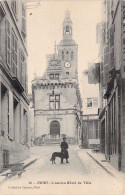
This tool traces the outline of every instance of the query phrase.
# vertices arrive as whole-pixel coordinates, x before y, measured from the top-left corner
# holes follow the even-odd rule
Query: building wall
[[[48,112],[48,114],[40,115],[35,115],[35,137],[38,137],[45,134],[50,135],[50,123],[53,121],[58,121],[60,124],[60,134],[64,134],[68,137],[73,137],[73,139],[76,135],[76,125],[75,123],[76,119],[76,115],[72,113],[73,114],[66,114],[66,112],[62,112],[61,114],[61,110],[58,114],[54,114],[54,117],[52,113]],[[72,124],[71,122],[72,120]]]
[[[55,88],[55,94],[60,94],[60,109],[68,109],[73,108],[74,104],[75,105],[77,97],[76,99],[76,92],[75,88],[70,85],[68,86],[70,87],[66,87],[62,85],[63,86],[59,86]],[[53,94],[52,93],[52,89],[41,89],[43,88],[39,89],[39,87],[36,91],[35,89],[35,110],[40,110],[38,109],[47,110],[51,109],[49,107],[49,95]]]
[[[45,134],[49,135],[50,133],[50,124],[51,122],[56,120],[57,121],[60,123],[60,134],[64,134],[68,137],[70,138],[74,138],[77,142],[77,137],[78,137],[77,133],[78,133],[76,114],[75,105],[77,101],[77,99],[75,85],[73,86],[70,84],[65,86],[62,84],[59,86],[54,88],[54,94],[60,94],[60,108],[57,110],[51,110],[49,104],[49,95],[52,95],[52,89],[46,89],[46,87],[43,89],[38,87],[34,92],[34,104],[35,110],[34,114],[35,126],[34,124],[35,130],[35,138],[41,136]],[[80,117],[79,115],[78,119]]]
[[[96,137],[96,134],[94,126],[90,126],[90,123],[98,120],[98,110],[100,105],[99,94],[99,84],[89,84],[88,81],[88,76],[84,75],[83,79],[82,94],[83,105],[82,128],[82,146],[85,148],[94,148],[95,146],[100,144],[100,133],[98,133],[98,137]],[[92,101],[92,103],[88,104],[88,100],[86,99],[91,99]],[[97,103],[95,105],[94,102],[95,97],[97,99]],[[100,132],[100,126],[98,123],[98,129]],[[98,122],[99,124],[99,121]]]
[[[124,125],[124,87],[124,75],[125,77],[124,70],[124,37],[125,39],[124,31],[125,33],[124,16],[125,6],[124,1],[114,0],[116,1],[105,1],[104,6],[104,26],[102,36],[102,41],[98,44],[100,44],[100,55],[102,63],[102,74],[100,74],[100,92],[101,102],[100,110],[101,128],[102,126],[101,133],[102,131],[101,140],[105,143],[101,143],[102,147],[102,152],[105,152],[106,160],[117,169],[120,170],[125,171],[125,166],[124,168],[125,160],[124,156],[125,152],[124,147],[125,149],[124,142],[125,139],[124,134],[125,130]],[[107,47],[107,53],[103,52],[105,47]],[[106,78],[104,83],[104,78]],[[103,103],[105,101],[105,106]],[[104,149],[104,144],[106,145]],[[102,129],[104,132],[103,134]]]
[[[8,164],[16,163],[21,161],[29,157],[30,134],[29,129],[28,118],[29,114],[28,111],[28,107],[29,103],[27,97],[27,64],[26,60],[27,56],[26,39],[26,17],[24,14],[25,7],[23,7],[23,1],[1,1],[0,4],[0,106],[0,166],[0,171],[2,171],[3,167],[8,166]],[[15,4],[17,9],[14,10],[15,6],[12,6]]]

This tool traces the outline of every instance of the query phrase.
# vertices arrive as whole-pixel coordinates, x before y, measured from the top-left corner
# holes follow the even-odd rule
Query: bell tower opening
[[[63,23],[63,34],[64,36],[68,36],[68,34],[70,38],[72,34],[72,22],[70,18],[70,12],[67,10],[65,13],[65,17]]]

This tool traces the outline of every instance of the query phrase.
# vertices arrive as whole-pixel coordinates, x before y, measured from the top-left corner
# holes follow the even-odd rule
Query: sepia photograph
[[[125,0],[0,0],[0,195],[125,195]]]

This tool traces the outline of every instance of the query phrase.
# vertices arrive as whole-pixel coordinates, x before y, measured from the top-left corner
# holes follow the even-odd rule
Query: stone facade
[[[88,70],[83,72],[83,82],[85,85],[83,83],[82,89],[83,110],[83,114],[82,119],[83,117],[82,126],[82,133],[81,137],[82,141],[82,147],[85,148],[94,148],[98,147],[99,149],[100,141],[100,124],[98,115],[99,103],[99,82],[96,75],[92,74],[98,72],[96,71],[92,71],[95,67],[93,66],[96,64],[92,63],[91,64],[91,70],[90,69],[90,62],[88,65]],[[87,72],[87,74],[84,73]]]
[[[23,1],[1,1],[0,4],[0,172],[10,164],[16,163],[21,161],[29,157],[29,152],[30,136],[28,118],[29,113],[28,112],[28,108],[29,102],[27,98],[27,66],[26,61],[27,57],[26,40],[26,11],[24,6]]]
[[[42,77],[36,77],[32,82],[32,91],[34,107],[35,132],[35,138],[42,136],[49,139],[55,139],[63,137],[65,135],[70,143],[78,143],[80,133],[81,129],[81,110],[82,106],[81,99],[78,82],[77,59],[78,46],[72,38],[72,22],[70,18],[70,12],[66,10],[65,17],[63,23],[63,38],[57,46],[58,51],[56,53],[56,45],[55,48],[54,54],[47,55],[47,67],[46,71]]]
[[[125,172],[125,117],[124,119],[125,113],[125,108],[124,104],[125,94],[125,54],[124,50],[125,38],[125,20],[124,22],[125,14],[125,2],[116,0],[112,1],[105,0],[103,5],[104,13],[104,22],[98,24],[98,36],[99,34],[98,40],[100,47],[100,56],[101,60],[100,73],[100,110],[99,115],[101,123],[101,152],[105,154],[107,161],[111,164],[117,169]]]

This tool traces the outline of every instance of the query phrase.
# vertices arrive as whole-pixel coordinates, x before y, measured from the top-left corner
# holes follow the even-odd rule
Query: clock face
[[[66,61],[68,62],[65,62],[65,67],[68,68],[71,66],[70,62]]]

